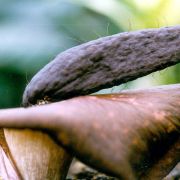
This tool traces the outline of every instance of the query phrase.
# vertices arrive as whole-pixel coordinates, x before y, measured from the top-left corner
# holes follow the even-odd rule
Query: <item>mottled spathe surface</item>
[[[167,175],[180,160],[180,100],[180,84],[147,89],[145,90],[124,91],[118,94],[100,95],[78,97],[63,101],[35,107],[25,108],[19,108],[0,111],[0,127],[30,128],[46,130],[57,143],[61,144],[71,155],[75,156],[85,163],[93,168],[109,175],[117,177],[121,179],[133,180],[138,179],[161,179]]]

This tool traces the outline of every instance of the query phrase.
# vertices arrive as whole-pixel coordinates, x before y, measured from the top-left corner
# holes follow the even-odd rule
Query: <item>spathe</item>
[[[168,174],[171,169],[179,162],[180,158],[180,84],[175,85],[165,86],[157,88],[146,90],[127,91],[117,94],[78,97],[68,100],[43,106],[26,108],[19,108],[0,111],[0,126],[10,128],[29,128],[45,130],[59,143],[68,150],[71,154],[76,156],[85,163],[105,173],[124,179],[160,179]]]

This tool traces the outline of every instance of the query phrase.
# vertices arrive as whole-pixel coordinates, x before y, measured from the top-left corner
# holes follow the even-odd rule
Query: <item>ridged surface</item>
[[[160,70],[180,62],[180,26],[171,27],[156,29],[150,29],[132,32],[126,32],[111,36],[98,39],[70,49],[58,55],[54,60],[44,67],[41,71],[37,73],[26,88],[23,98],[23,104],[26,106],[36,103],[37,99],[43,99],[46,95],[51,98],[52,101],[56,101],[73,97],[75,96],[89,94],[101,89],[111,87],[137,78],[148,74],[155,71]]]

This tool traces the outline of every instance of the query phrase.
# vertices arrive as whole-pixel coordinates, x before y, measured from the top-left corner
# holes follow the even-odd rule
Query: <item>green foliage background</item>
[[[153,28],[180,24],[180,1],[176,0],[95,0],[56,0],[52,1],[48,0],[1,0],[0,3],[0,99],[0,108],[14,107],[21,106],[21,98],[25,87],[35,73],[51,60],[59,53],[73,46],[86,42],[90,40],[124,31],[129,31],[146,28]],[[129,83],[128,84],[104,91],[98,93],[118,91],[123,88],[143,87],[162,84],[180,83],[180,65],[175,66]]]

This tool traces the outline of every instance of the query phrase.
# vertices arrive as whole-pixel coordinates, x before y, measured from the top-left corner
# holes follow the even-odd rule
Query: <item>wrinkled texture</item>
[[[131,32],[127,32],[95,40],[70,49],[58,55],[54,60],[44,67],[41,71],[37,73],[26,88],[23,98],[23,104],[26,106],[36,103],[38,99],[43,99],[47,96],[54,102],[76,96],[89,94],[97,91],[103,88],[111,87],[143,76],[155,71],[160,70],[180,62],[180,26],[176,26],[172,27],[169,27],[157,29],[150,29]]]
[[[74,155],[82,161],[98,170],[122,179],[161,179],[167,175],[170,171],[180,160],[180,101],[180,84],[176,85],[164,86],[157,88],[146,90],[125,91],[117,94],[90,96],[79,97],[64,101],[36,107],[26,108],[20,108],[0,111],[0,127],[31,128],[48,130],[49,134],[53,137],[56,142],[64,146],[70,154]]]

